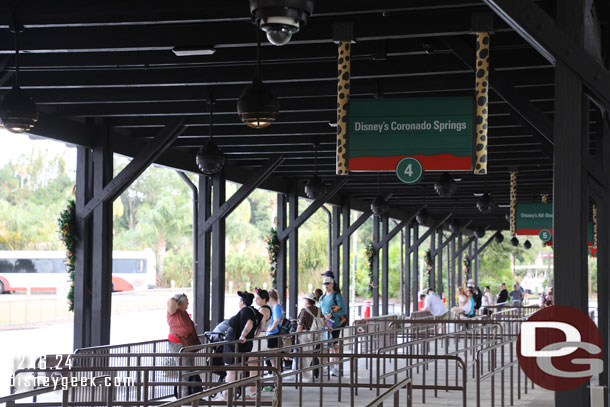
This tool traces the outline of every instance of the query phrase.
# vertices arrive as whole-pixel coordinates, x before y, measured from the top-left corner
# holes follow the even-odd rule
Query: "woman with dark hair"
[[[224,345],[223,353],[247,353],[251,352],[253,345],[253,341],[246,341],[253,338],[256,332],[258,323],[257,318],[257,311],[251,307],[254,299],[254,295],[246,291],[238,291],[239,301],[239,312],[229,320],[229,324],[232,329],[225,339],[230,342],[238,340],[240,344],[229,343]],[[241,363],[241,357],[225,356],[224,363],[228,365]],[[227,382],[235,381],[237,371],[231,370],[227,372]],[[226,398],[226,392],[223,396]]]

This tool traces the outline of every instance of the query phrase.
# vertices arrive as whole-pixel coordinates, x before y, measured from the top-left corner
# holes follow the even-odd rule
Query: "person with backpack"
[[[319,341],[321,336],[321,331],[324,326],[324,318],[319,308],[315,306],[316,302],[315,295],[312,293],[308,293],[303,297],[305,300],[305,304],[298,316],[297,337],[300,344],[304,344]],[[312,371],[308,370],[301,375],[304,382],[311,382],[313,378]],[[310,367],[312,358],[308,357],[301,358],[301,367],[302,369]],[[300,348],[300,352],[312,352],[314,348],[311,346],[304,346]],[[308,331],[310,333],[302,333]]]
[[[230,343],[224,344],[223,353],[247,353],[251,352],[253,345],[252,341],[259,325],[263,318],[262,314],[251,306],[254,299],[254,295],[246,291],[238,291],[239,301],[239,309],[238,313],[229,319],[229,326],[233,329],[230,329],[225,339],[230,342],[238,340],[239,344]],[[241,364],[241,357],[225,356],[224,361],[225,365]],[[227,372],[227,382],[231,382],[235,380],[237,371],[231,370]],[[227,395],[226,393],[221,396],[226,399]]]
[[[254,298],[255,304],[259,307],[258,310],[262,315],[262,319],[256,330],[253,348],[252,351],[254,353],[267,350],[267,340],[262,338],[266,336],[266,330],[272,319],[272,312],[271,308],[268,304],[269,299],[270,299],[268,291],[255,286],[254,290],[255,300]],[[254,399],[256,396],[256,386],[252,386],[247,389],[246,396],[249,399]],[[256,371],[249,371],[250,375],[262,374],[262,372]],[[248,359],[251,360],[258,360],[258,356],[253,356]],[[250,362],[249,365],[255,365],[258,363]]]
[[[339,348],[338,339],[341,333],[341,328],[347,325],[347,311],[344,303],[341,294],[334,289],[334,279],[327,276],[323,280],[323,284],[326,291],[319,300],[322,313],[325,318],[325,323],[332,337],[332,339],[329,344],[330,348],[329,350],[331,354],[339,352]],[[331,374],[334,376],[338,376],[338,368],[335,364],[331,370]],[[333,357],[331,361],[335,360]]]

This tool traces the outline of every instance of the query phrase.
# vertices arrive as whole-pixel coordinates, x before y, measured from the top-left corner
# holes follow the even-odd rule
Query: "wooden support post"
[[[289,205],[288,210],[290,231],[288,237],[288,257],[289,269],[288,288],[287,315],[296,320],[298,313],[298,260],[298,227],[293,227],[299,215],[298,210],[298,194],[295,185],[289,196]]]
[[[93,162],[91,149],[83,147],[77,147],[76,185],[76,213],[77,231],[79,238],[76,243],[75,254],[76,258],[74,282],[74,324],[73,347],[75,349],[91,346],[91,269],[90,265],[91,247],[91,235],[90,235],[92,220],[82,216],[82,211],[86,203],[93,195]]]
[[[343,294],[343,300],[347,310],[349,310],[350,300],[350,248],[350,239],[348,238],[344,240],[342,247],[342,279],[341,290]],[[350,228],[350,205],[348,200],[345,201],[342,207],[342,229],[343,233]],[[349,321],[349,311],[348,313],[348,323]]]
[[[194,291],[194,310],[198,333],[209,331],[213,328],[210,323],[210,286],[211,278],[210,274],[211,266],[211,236],[209,231],[202,236],[197,235],[196,247],[198,260],[195,268]],[[198,182],[198,230],[211,215],[211,178],[200,174]]]
[[[225,319],[225,237],[225,218],[219,218],[212,226],[212,300],[211,308],[212,312],[212,325],[215,326]],[[226,191],[226,182],[224,172],[213,175],[212,180],[213,189],[212,200],[213,211],[212,216],[219,211],[225,201]]]
[[[373,310],[373,316],[379,316],[379,251],[376,250],[373,259],[373,288],[372,292]],[[380,224],[380,219],[378,216],[374,216],[373,221],[373,243],[374,245],[379,242],[380,238],[379,230]]]
[[[418,311],[418,303],[419,299],[418,295],[419,291],[419,260],[418,256],[419,244],[419,224],[415,221],[413,228],[413,240],[414,244],[410,247],[413,251],[407,255],[412,255],[412,268],[411,272],[413,277],[412,280],[412,295],[413,311]]]
[[[111,303],[113,289],[112,278],[112,231],[113,227],[112,210],[112,200],[107,200],[94,207],[92,215],[91,265],[92,275],[92,292],[91,346],[109,345],[110,341]],[[110,148],[108,129],[104,126],[100,126],[93,151],[93,180],[94,196],[100,196],[105,188],[112,179],[113,173],[113,154]]]
[[[288,276],[287,257],[287,240],[280,240],[279,243],[280,248],[279,250],[277,262],[277,280],[275,289],[278,291],[280,301],[282,304],[286,304],[286,296]],[[287,228],[287,221],[288,217],[287,212],[287,195],[278,192],[277,197],[277,232],[278,234]]]
[[[382,248],[381,272],[382,280],[382,315],[388,315],[389,311],[389,268],[389,255],[388,251],[389,247],[389,243],[386,239],[389,229],[389,218],[387,214],[382,216],[381,221],[381,232],[382,238],[385,242]]]

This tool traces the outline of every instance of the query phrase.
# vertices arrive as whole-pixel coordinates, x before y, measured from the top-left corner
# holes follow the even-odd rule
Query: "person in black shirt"
[[[237,314],[230,318],[229,322],[230,328],[225,340],[232,341],[238,340],[239,344],[230,343],[224,345],[223,353],[239,353],[250,352],[253,346],[253,342],[248,340],[253,338],[257,329],[257,317],[256,312],[251,306],[254,299],[254,295],[245,291],[238,291],[240,309]],[[240,364],[242,358],[230,356],[224,356],[224,364]],[[236,371],[227,371],[227,382],[235,381],[236,376]],[[226,394],[223,395],[226,399]]]
[[[496,305],[503,305],[508,301],[509,295],[505,283],[501,283],[502,284],[500,286],[501,290],[497,297]]]

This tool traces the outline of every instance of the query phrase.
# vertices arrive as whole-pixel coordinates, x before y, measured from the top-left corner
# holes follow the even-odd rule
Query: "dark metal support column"
[[[328,269],[332,271],[333,257],[333,219],[331,211],[324,205],[320,207],[327,213],[328,219],[328,226],[327,224],[328,232],[328,244],[327,242],[328,250]]]
[[[225,218],[221,217],[216,220],[212,227],[212,301],[211,305],[212,315],[212,326],[216,326],[219,323],[224,320],[225,302]],[[212,177],[213,191],[212,199],[213,211],[212,216],[219,211],[225,201],[226,193],[226,185],[224,172],[220,172]]]
[[[435,254],[436,250],[436,230],[433,230],[430,236],[430,248],[432,264],[432,268],[429,272],[429,287],[423,287],[426,288],[432,288],[436,292],[436,280],[435,276],[436,266],[436,258]]]
[[[588,308],[587,223],[588,219],[588,188],[582,160],[583,153],[587,151],[583,145],[586,138],[583,134],[583,112],[588,112],[588,108],[582,105],[583,92],[581,79],[561,61],[557,61],[555,72],[554,156],[553,209],[554,279],[554,304],[574,306],[587,314]],[[578,45],[583,46],[585,0],[557,0],[557,23]],[[573,390],[557,392],[555,396],[555,407],[564,407],[576,405],[590,405],[589,392],[585,385]]]
[[[339,239],[341,235],[341,232],[345,233],[345,230],[341,231],[340,228],[341,223],[340,219],[342,208],[337,206],[333,206],[332,226],[333,232],[333,250],[331,271],[337,275],[338,275],[340,267],[340,245],[336,244]]]
[[[461,252],[463,245],[463,234],[460,233],[458,237],[457,252],[458,253],[454,252],[454,256],[457,260],[456,268],[457,276],[457,287],[461,287],[463,283],[462,278],[462,269]]]
[[[440,228],[437,233],[438,235],[438,242],[439,252],[437,256],[436,267],[437,265],[437,287],[436,291],[441,298],[444,289],[443,284],[443,232]]]
[[[279,250],[277,264],[277,280],[275,289],[278,291],[280,301],[282,304],[286,304],[286,296],[288,276],[287,257],[287,240],[280,240],[279,243],[280,248]],[[279,193],[277,195],[277,234],[286,229],[287,225],[287,198],[285,194]]]
[[[375,250],[375,253],[373,257],[373,283],[372,295],[373,307],[373,316],[379,316],[379,250]],[[373,243],[374,245],[378,243],[380,239],[379,231],[380,221],[379,216],[374,216],[373,221]]]
[[[197,232],[196,248],[197,252],[197,263],[195,268],[194,291],[194,310],[198,333],[211,330],[210,321],[210,288],[211,278],[210,274],[211,266],[211,237],[210,232],[206,232],[203,236],[199,237]],[[208,176],[200,175],[198,182],[198,216],[197,223],[199,229],[211,215],[211,180]]]
[[[347,310],[349,310],[350,300],[350,269],[351,265],[350,258],[350,238],[344,240],[342,247],[342,284],[341,286],[342,296]],[[342,207],[342,231],[344,232],[348,230],[350,225],[350,205],[348,200],[345,201]],[[349,319],[349,312],[348,317]]]
[[[77,152],[76,185],[76,211],[77,231],[79,238],[76,243],[75,254],[76,258],[74,282],[74,325],[73,348],[76,349],[91,346],[91,277],[90,256],[91,252],[90,243],[91,219],[84,219],[81,215],[86,202],[93,196],[93,190],[92,173],[93,173],[91,152],[90,148],[78,147]]]
[[[288,236],[288,251],[289,273],[288,284],[289,282],[289,289],[287,307],[287,314],[292,318],[296,318],[298,314],[298,246],[298,227],[293,227]],[[298,210],[298,199],[299,199],[296,187],[294,187],[289,196],[289,224],[291,227],[295,225],[296,220],[299,215]]]
[[[404,243],[406,247],[405,254],[405,266],[404,289],[404,297],[405,311],[407,316],[410,316],[411,312],[411,285],[412,271],[411,262],[412,256],[410,251],[408,250],[411,246],[411,224],[408,224],[405,229],[405,239]]]
[[[381,269],[382,289],[382,315],[387,315],[389,312],[389,286],[389,252],[388,254],[389,245],[387,241],[382,247],[382,259],[381,261],[382,265]],[[382,238],[385,242],[389,229],[389,219],[388,215],[383,215],[381,221],[381,229]]]
[[[475,255],[473,260],[474,262],[474,277],[475,285],[479,286],[478,285],[478,281],[479,265],[479,239],[475,237],[474,244],[474,251]]]
[[[448,303],[450,307],[455,306],[456,280],[455,270],[455,266],[456,258],[455,260],[456,240],[455,235],[451,240],[449,247],[448,253],[449,275]]]
[[[415,221],[413,228],[413,242],[415,242],[413,246],[410,246],[413,248],[412,253],[412,272],[412,295],[413,311],[418,311],[418,303],[419,299],[418,295],[419,289],[419,262],[418,255],[419,245],[418,241],[419,237],[419,224]]]
[[[91,247],[92,293],[91,346],[106,345],[110,343],[111,309],[112,291],[112,231],[113,227],[112,210],[112,200],[105,200],[93,208],[92,217],[93,221]],[[94,196],[101,196],[105,187],[112,180],[113,172],[113,154],[110,147],[108,129],[104,126],[100,126],[92,156],[93,160],[93,180]]]

